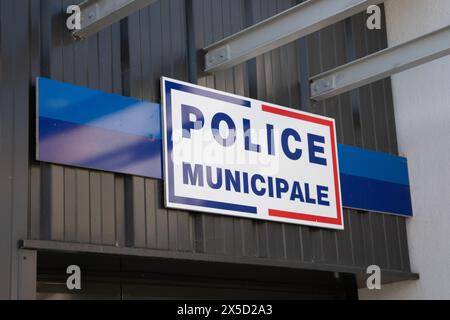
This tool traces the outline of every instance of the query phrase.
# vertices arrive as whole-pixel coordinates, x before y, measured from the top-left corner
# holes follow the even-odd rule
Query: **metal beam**
[[[211,72],[226,69],[248,60],[291,42],[367,9],[371,5],[378,4],[384,2],[383,0],[310,0],[293,7],[270,18],[204,48],[206,52],[205,59],[205,72]]]
[[[360,59],[315,76],[311,78],[311,100],[320,101],[379,80],[450,54],[450,25],[443,28],[402,44],[389,48],[380,51]]]
[[[135,12],[147,6],[156,1],[157,0],[86,0],[79,5],[81,10],[81,29],[73,32],[74,37],[82,39],[86,38],[115,23]]]

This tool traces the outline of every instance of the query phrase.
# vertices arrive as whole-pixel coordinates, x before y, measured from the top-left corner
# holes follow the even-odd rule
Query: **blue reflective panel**
[[[342,202],[344,207],[362,210],[408,216],[412,216],[412,207],[411,202],[410,189],[408,185],[400,184],[357,176],[341,174],[340,178],[342,194]]]
[[[160,105],[148,102],[101,92],[51,80],[38,78],[38,112],[39,116],[38,131],[38,160],[43,161],[108,171],[158,178],[162,178],[161,143],[161,120]]]
[[[338,150],[340,165],[340,173],[350,175],[385,181],[405,185],[409,185],[409,179],[408,175],[407,162],[406,158],[396,156],[384,153],[377,152],[346,145],[339,145]]]
[[[41,161],[133,175],[162,179],[162,151],[161,108],[159,104],[106,93],[38,77],[38,117],[37,160]],[[407,163],[405,158],[343,145],[338,145],[342,201],[344,207],[370,211],[412,216]],[[240,211],[254,213],[255,208],[248,206],[241,206]],[[245,107],[249,107],[248,101],[239,99],[235,101]],[[213,98],[219,94],[205,91]],[[216,207],[221,205],[212,201],[209,205]]]

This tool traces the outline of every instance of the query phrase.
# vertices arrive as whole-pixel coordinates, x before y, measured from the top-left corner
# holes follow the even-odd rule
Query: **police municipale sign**
[[[336,229],[344,229],[343,223],[335,124],[334,119],[295,110],[167,78],[162,78],[162,91],[165,194],[166,206],[170,208],[273,221]]]

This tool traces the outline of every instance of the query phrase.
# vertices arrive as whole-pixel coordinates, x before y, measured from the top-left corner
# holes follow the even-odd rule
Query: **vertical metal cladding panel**
[[[29,34],[28,16],[30,8],[28,1],[24,0],[16,1],[0,1],[0,257],[0,299],[14,299],[28,297],[24,291],[28,289],[18,284],[27,282],[22,277],[17,242],[27,236],[27,224],[28,220],[27,199],[29,159],[28,141],[29,81],[29,64],[30,52],[28,44]]]
[[[31,81],[39,75],[87,87],[153,101],[160,101],[159,79],[163,75],[234,93],[334,117],[337,122],[338,140],[342,143],[395,154],[397,150],[390,80],[383,80],[323,102],[310,104],[307,77],[386,47],[385,31],[368,31],[365,27],[365,17],[363,13],[230,69],[210,75],[203,74],[201,48],[288,8],[301,1],[287,0],[171,0],[158,1],[84,41],[75,42],[64,28],[64,10],[74,0],[30,0],[30,19]],[[59,166],[30,161],[30,238],[76,242],[128,246],[235,256],[263,257],[269,259],[363,267],[374,262],[390,270],[410,271],[404,218],[350,210],[345,211],[345,231],[341,232],[292,225],[164,209],[162,181]],[[32,105],[30,119],[34,119],[34,109]]]

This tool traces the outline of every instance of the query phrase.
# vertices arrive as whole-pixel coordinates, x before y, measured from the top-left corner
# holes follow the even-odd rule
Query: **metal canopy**
[[[274,267],[295,270],[325,271],[330,272],[349,273],[356,274],[361,288],[366,286],[367,273],[366,267],[356,266],[343,266],[319,262],[314,263],[291,260],[273,260],[257,257],[244,256],[240,257],[227,256],[227,255],[186,252],[175,252],[167,250],[143,248],[122,247],[107,245],[101,245],[40,240],[20,240],[19,245],[20,249],[35,250],[42,252],[90,254],[113,255],[127,257],[127,256],[145,258],[158,259],[175,262],[182,261],[210,263],[220,264],[218,263],[255,267],[259,266],[266,267]],[[399,281],[411,280],[415,280],[419,279],[419,274],[411,272],[398,271],[394,270],[382,270],[381,280],[382,284],[386,284]]]
[[[91,35],[96,33],[105,28],[135,12],[158,0],[86,0],[79,5],[81,10],[81,29],[73,32],[74,37],[82,39]]]
[[[448,26],[408,42],[389,48],[380,51],[355,61],[315,76],[311,78],[311,99],[318,101],[326,99],[379,80],[400,72],[442,57],[446,55],[450,54],[450,26]]]
[[[289,43],[360,12],[366,10],[368,6],[385,2],[382,0],[310,0],[293,7],[272,17],[233,35],[215,43],[205,48],[207,52],[205,58],[205,71],[212,72],[225,69],[231,67],[274,49]]]

